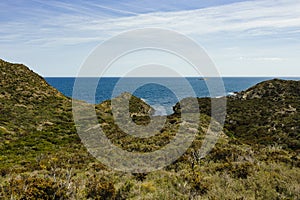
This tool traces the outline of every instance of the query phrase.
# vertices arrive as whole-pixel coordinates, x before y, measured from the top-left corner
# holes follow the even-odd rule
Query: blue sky
[[[165,28],[183,33],[200,44],[212,59],[223,76],[300,76],[300,0],[268,0],[246,1],[229,0],[225,1],[209,0],[205,1],[191,0],[172,1],[168,0],[124,0],[114,1],[110,0],[86,1],[21,0],[9,1],[0,1],[0,58],[12,62],[24,63],[38,73],[44,76],[75,76],[83,62],[94,48],[103,41],[121,32],[133,29],[149,27]]]

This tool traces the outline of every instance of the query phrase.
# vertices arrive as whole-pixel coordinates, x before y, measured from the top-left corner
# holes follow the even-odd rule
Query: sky
[[[133,29],[150,28],[163,28],[183,34],[195,41],[203,48],[212,60],[222,76],[269,76],[273,77],[294,76],[300,77],[300,0],[255,0],[251,1],[233,0],[209,0],[205,1],[193,0],[122,0],[115,1],[109,0],[87,0],[83,1],[75,0],[17,0],[13,1],[3,0],[0,4],[0,58],[10,62],[23,63],[39,74],[46,77],[55,76],[65,77],[76,76],[85,60],[96,47],[103,42],[119,34]],[[106,76],[118,76],[118,71],[113,71]],[[178,68],[183,66],[173,64]]]

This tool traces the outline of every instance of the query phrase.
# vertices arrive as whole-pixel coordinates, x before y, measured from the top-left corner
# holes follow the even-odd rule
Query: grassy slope
[[[33,199],[142,199],[243,199],[299,199],[300,177],[298,149],[299,125],[298,112],[292,111],[291,107],[298,109],[298,99],[289,94],[279,101],[273,98],[271,93],[268,97],[251,99],[256,95],[241,93],[238,97],[229,99],[225,133],[231,137],[222,136],[216,146],[206,158],[197,160],[197,150],[201,145],[204,133],[211,119],[206,115],[201,115],[201,124],[196,139],[187,153],[171,165],[162,170],[145,174],[131,174],[113,171],[108,169],[89,155],[78,137],[72,120],[71,101],[49,85],[39,76],[23,65],[8,63],[0,60],[0,153],[0,161],[0,198]],[[182,122],[178,113],[169,116],[164,129],[148,140],[137,139],[127,135],[113,123],[110,106],[110,100],[96,106],[99,121],[107,135],[114,143],[129,151],[150,151],[158,149],[163,146],[171,139]],[[139,124],[147,124],[149,107],[137,98],[133,97],[130,102],[133,120]],[[201,112],[209,114],[209,99],[199,99]],[[276,131],[269,133],[269,123],[275,123]],[[284,82],[285,88],[295,84],[294,82]],[[282,128],[278,127],[283,119],[287,121]],[[195,130],[196,124],[190,124],[191,130]],[[272,87],[265,90],[271,91]]]
[[[274,79],[274,80],[265,81],[244,91],[239,93],[235,96],[227,97],[227,105],[225,127],[227,131],[227,134],[236,138],[245,143],[253,145],[259,144],[262,145],[273,145],[278,144],[284,148],[299,152],[300,148],[300,128],[299,124],[300,118],[300,81],[290,81]],[[210,115],[210,98],[199,98],[198,100],[201,112]],[[175,111],[179,112],[179,106],[175,105]]]
[[[26,171],[29,169],[35,169],[38,167],[36,161],[37,157],[62,151],[59,149],[76,149],[82,147],[77,147],[79,142],[72,119],[71,106],[71,100],[67,98],[55,89],[48,85],[41,77],[29,70],[26,66],[19,64],[11,64],[0,60],[0,66],[1,70],[0,77],[1,82],[0,93],[0,108],[1,112],[0,119],[0,138],[1,144],[0,148],[2,153],[1,156],[2,163],[0,167],[3,174],[7,173],[16,169],[20,171]]]

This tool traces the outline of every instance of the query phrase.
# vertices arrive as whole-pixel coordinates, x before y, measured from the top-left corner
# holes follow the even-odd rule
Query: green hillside
[[[227,135],[237,139],[244,143],[254,145],[261,145],[265,146],[270,145],[278,145],[285,149],[289,149],[299,152],[300,146],[300,127],[299,123],[300,119],[300,81],[291,81],[275,79],[273,80],[265,81],[235,95],[227,97],[227,104],[225,126]],[[200,112],[210,115],[210,98],[198,98]],[[179,112],[181,107],[177,104],[174,108],[175,112]]]
[[[66,97],[52,87],[41,77],[33,72],[23,65],[10,63],[0,60],[0,194],[0,199],[300,199],[299,117],[299,82],[295,81],[271,80],[257,85],[228,99],[227,115],[224,129],[220,134],[217,144],[206,157],[202,157],[199,151],[210,122],[210,98],[198,98],[200,109],[200,124],[190,121],[183,120],[178,103],[174,108],[174,114],[168,116],[161,130],[155,130],[155,135],[148,138],[137,138],[126,133],[115,124],[111,108],[111,101],[107,101],[94,105],[101,128],[113,144],[129,152],[152,152],[160,149],[170,142],[178,131],[180,126],[184,126],[186,131],[195,133],[196,137],[187,152],[172,164],[157,171],[146,173],[129,173],[114,171],[91,156],[83,145],[76,131],[72,113],[72,100]],[[148,124],[153,113],[153,109],[140,99],[129,94],[125,93],[115,99],[117,103],[125,98],[129,99],[130,116],[133,122],[142,126]],[[81,102],[83,106],[87,103]]]

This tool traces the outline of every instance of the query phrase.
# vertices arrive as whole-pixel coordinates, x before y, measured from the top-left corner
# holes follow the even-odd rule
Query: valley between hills
[[[173,163],[159,170],[147,173],[127,173],[113,170],[96,159],[90,154],[82,143],[77,133],[72,111],[72,99],[67,97],[51,86],[40,76],[24,65],[9,63],[0,59],[0,199],[152,199],[300,199],[300,81],[291,81],[276,79],[262,82],[233,96],[224,97],[227,101],[226,117],[224,127],[216,144],[207,156],[201,157],[198,153],[212,119],[218,122],[218,118],[211,119],[211,98],[197,98],[199,109],[188,109],[190,113],[200,112],[200,124],[184,121],[181,115],[180,103],[189,102],[189,97],[174,105],[174,113],[168,116],[163,128],[153,136],[146,139],[137,138],[127,134],[115,124],[111,108],[111,99],[94,106],[98,121],[102,129],[113,144],[129,152],[152,152],[160,149],[170,142],[181,125],[185,124],[187,130],[196,133],[194,141],[185,153]],[[133,122],[139,125],[147,125],[154,110],[142,100],[128,93],[125,93],[115,99],[129,98],[130,116]]]

